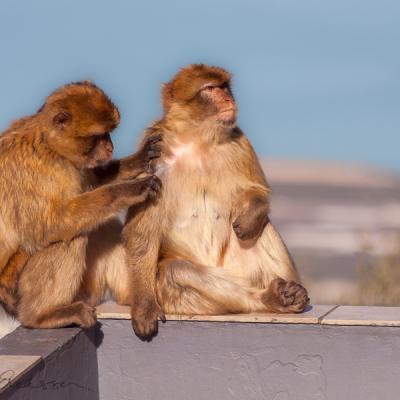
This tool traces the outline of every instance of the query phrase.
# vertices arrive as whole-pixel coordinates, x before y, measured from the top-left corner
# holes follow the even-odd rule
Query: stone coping
[[[232,323],[285,324],[303,324],[325,326],[333,325],[340,326],[365,326],[400,327],[400,307],[339,306],[329,305],[309,305],[304,313],[298,314],[260,314],[202,315],[166,315],[168,321],[188,321]],[[0,340],[0,394],[34,367],[57,351],[73,342],[78,334],[86,333],[79,328],[49,329],[28,329],[20,327]],[[97,307],[97,319],[130,319],[130,310],[128,306],[121,306],[111,302],[106,302]]]
[[[333,310],[338,306],[322,305],[308,306],[304,313],[298,314],[269,314],[263,313],[241,314],[215,315],[182,315],[166,314],[167,321],[192,321],[215,322],[230,322],[253,323],[268,323],[309,324],[319,324],[324,316]],[[97,307],[97,319],[131,319],[129,306],[122,306],[112,302],[106,302]]]
[[[296,314],[264,314],[260,313],[244,314],[214,315],[166,315],[167,320],[184,321],[228,322],[255,323],[309,324],[359,326],[384,326],[393,327],[400,326],[400,307],[351,306],[327,305],[309,305],[304,313]],[[100,319],[130,319],[130,310],[128,306],[121,306],[111,302],[106,302],[97,307],[97,317]]]

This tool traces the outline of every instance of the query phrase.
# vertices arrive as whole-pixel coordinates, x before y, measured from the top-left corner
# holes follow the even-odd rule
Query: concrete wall
[[[197,400],[252,399],[275,400],[393,400],[399,398],[400,380],[400,331],[398,327],[350,326],[311,324],[280,324],[225,322],[171,321],[161,325],[158,336],[148,343],[141,341],[133,334],[130,321],[105,319],[95,328],[85,332],[75,328],[52,330],[32,330],[21,328],[0,340],[0,355],[41,355],[41,362],[0,393],[0,400],[53,400],[127,400],[184,399]]]
[[[99,391],[101,400],[154,399],[221,400],[225,399],[302,400],[372,400],[397,399],[400,391],[400,329],[391,327],[301,325],[286,325],[197,322],[169,322],[161,327],[159,334],[151,343],[144,343],[133,336],[130,321],[103,320],[104,339],[98,350],[99,380]]]
[[[77,328],[72,328],[52,330],[31,330],[22,328],[18,329],[0,341],[0,355],[38,355],[42,356],[42,361],[11,386],[0,394],[0,400],[95,400],[99,399],[98,382],[98,370],[96,354],[96,336],[101,333],[94,329],[84,332]]]

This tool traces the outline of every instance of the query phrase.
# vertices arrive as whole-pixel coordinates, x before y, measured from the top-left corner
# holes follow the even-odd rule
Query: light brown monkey
[[[48,97],[43,107],[34,115],[16,121],[0,138],[0,182],[2,189],[0,193],[0,272],[3,292],[11,296],[11,303],[15,295],[13,282],[18,281],[18,299],[17,316],[23,325],[30,327],[51,328],[75,324],[86,327],[95,323],[94,309],[82,301],[75,301],[85,269],[87,233],[114,216],[119,210],[154,199],[160,188],[159,179],[153,176],[137,179],[132,179],[148,169],[150,160],[159,154],[158,137],[150,138],[138,153],[123,160],[110,162],[113,150],[110,132],[118,125],[120,117],[116,107],[100,88],[89,82],[78,82],[60,88]],[[92,175],[96,175],[96,188],[92,190]],[[13,303],[8,308],[13,310]]]
[[[123,234],[128,260],[129,281],[132,289],[131,308],[133,328],[139,337],[148,338],[157,332],[157,318],[165,319],[164,313],[191,314],[209,314],[267,312],[302,312],[309,300],[306,291],[299,283],[299,278],[288,251],[278,233],[268,218],[270,190],[256,156],[248,140],[236,124],[237,108],[230,89],[230,74],[223,69],[201,65],[192,65],[182,70],[163,89],[164,117],[148,131],[147,136],[162,131],[163,154],[157,161],[158,174],[162,179],[163,189],[156,203],[141,211],[130,209]]]

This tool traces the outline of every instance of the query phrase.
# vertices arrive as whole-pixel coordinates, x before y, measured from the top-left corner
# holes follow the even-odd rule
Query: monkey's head
[[[38,113],[46,129],[48,143],[51,149],[72,162],[79,168],[92,168],[111,160],[113,153],[113,144],[111,140],[110,133],[118,124],[120,120],[120,115],[117,108],[103,91],[91,82],[84,81],[66,85],[60,88],[48,97],[45,103]]]
[[[162,97],[165,114],[171,113],[186,120],[190,120],[196,123],[210,122],[218,125],[230,127],[234,126],[236,122],[237,107],[232,94],[230,86],[230,81],[231,77],[229,73],[221,68],[208,66],[203,64],[194,64],[184,68],[168,83],[164,85],[163,90]]]

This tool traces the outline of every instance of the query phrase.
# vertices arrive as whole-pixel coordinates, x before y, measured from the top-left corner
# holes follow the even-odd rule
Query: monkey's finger
[[[132,320],[132,327],[136,335],[140,340],[145,341],[147,340],[147,338],[144,332],[144,327],[137,321],[133,319]]]
[[[157,149],[153,149],[149,150],[147,154],[147,158],[150,160],[155,158],[159,158],[161,155],[161,148]]]
[[[157,142],[153,143],[151,143],[150,147],[149,145],[149,150],[154,151],[160,151],[161,153],[162,148],[161,144],[160,144]]]
[[[151,183],[151,188],[158,191],[160,190],[162,186],[162,182],[161,182],[160,178],[159,178],[155,175],[153,175],[153,179]]]
[[[148,322],[149,321],[142,321],[132,320],[132,326],[135,333],[140,340],[145,341],[151,341],[153,337],[157,334],[158,330],[158,322],[157,320]]]
[[[148,137],[147,142],[148,143],[154,143],[158,142],[162,140],[162,135],[159,133],[152,135]]]
[[[167,320],[166,319],[165,313],[161,310],[159,314],[160,321],[161,320],[164,324]]]

